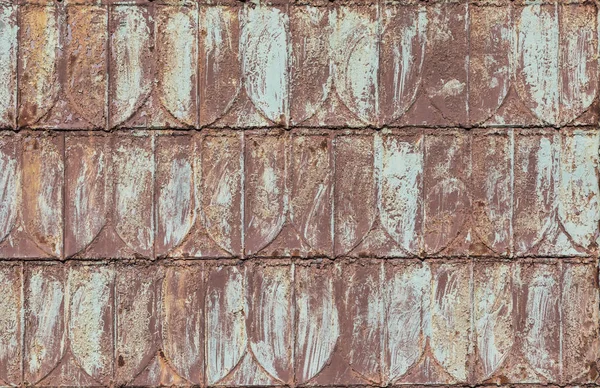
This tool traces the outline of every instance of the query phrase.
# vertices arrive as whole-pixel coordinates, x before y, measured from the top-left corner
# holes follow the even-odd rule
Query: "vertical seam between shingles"
[[[333,133],[329,133],[328,136],[331,144],[330,149],[330,153],[329,157],[330,163],[331,185],[330,192],[331,203],[330,220],[330,231],[329,231],[331,240],[330,247],[331,251],[331,257],[334,258],[336,257],[335,243],[335,212],[336,198],[335,194],[336,182],[336,141],[337,137]]]
[[[113,269],[113,300],[112,304],[113,308],[113,345],[112,349],[113,353],[112,362],[112,386],[116,385],[117,365],[118,367],[117,352],[118,328],[118,318],[117,311],[118,313],[117,286],[117,272],[118,267],[114,264],[110,264]]]
[[[62,140],[62,179],[61,192],[62,198],[61,202],[62,220],[62,234],[61,251],[59,256],[64,260],[66,258],[65,241],[65,237],[67,229],[66,218],[66,196],[67,192],[66,188],[67,184],[67,165],[66,144],[66,140],[67,134],[63,133],[61,134]]]
[[[566,383],[564,376],[564,352],[563,348],[564,336],[564,327],[563,304],[563,296],[564,274],[564,270],[563,261],[559,259],[558,261],[559,273],[559,312],[558,310],[559,316],[559,374],[558,379],[559,383],[564,384]]]
[[[476,347],[475,318],[475,310],[474,306],[475,304],[474,269],[474,262],[475,258],[471,257],[469,263],[470,270],[469,289],[470,297],[469,301],[470,307],[470,318],[469,349],[469,356],[467,359],[468,364],[467,383],[475,384],[475,365],[476,355],[475,351]]]
[[[510,191],[509,230],[509,258],[513,259],[515,255],[514,238],[514,177],[515,155],[515,132],[512,128],[509,132],[509,143],[510,165]]]
[[[25,263],[21,261],[20,266],[20,272],[21,276],[20,283],[20,293],[21,303],[20,314],[21,344],[20,365],[21,385],[25,385],[25,342],[26,338],[25,331],[25,271]]]
[[[292,362],[292,379],[291,386],[296,388],[297,382],[297,377],[296,373],[297,367],[296,351],[297,343],[297,322],[298,324],[297,316],[296,285],[296,281],[295,264],[292,260],[291,267],[291,272],[290,272],[292,288],[292,307],[291,316],[293,317],[292,322],[292,344],[291,348]]]
[[[286,38],[286,80],[287,78],[286,87],[286,96],[287,104],[284,105],[285,122],[284,124],[286,129],[289,129],[291,124],[291,110],[292,98],[291,94],[292,70],[292,57],[291,20],[290,3],[286,4],[286,9],[287,21],[286,19],[287,26],[285,26],[287,31]]]
[[[201,81],[200,83],[201,76],[199,70],[199,66],[201,58],[200,53],[200,10],[202,6],[198,2],[194,2],[195,10],[196,30],[194,35],[195,39],[196,51],[196,58],[194,71],[196,75],[195,84],[196,88],[195,95],[195,104],[196,109],[195,114],[196,115],[194,128],[197,130],[200,128],[200,87]]]
[[[14,130],[18,130],[19,126],[18,120],[19,116],[20,87],[20,73],[19,69],[20,55],[20,38],[21,34],[20,23],[20,8],[21,6],[19,1],[15,1],[15,15],[17,27],[17,33],[15,37],[15,47],[14,52],[16,56],[14,65],[15,67],[15,90],[13,94],[15,99],[14,106],[14,118],[13,120]]]
[[[426,240],[425,235],[427,219],[426,208],[425,179],[427,163],[427,144],[428,134],[422,131],[422,150],[423,170],[421,176],[421,190],[420,194],[421,204],[422,221],[421,226],[421,238],[422,238],[419,256],[422,260],[426,257],[426,246],[425,242]]]
[[[110,89],[111,85],[110,70],[110,63],[112,58],[111,53],[111,5],[107,3],[106,5],[106,56],[105,71],[106,73],[105,78],[106,82],[105,93],[105,129],[106,131],[110,130],[110,118],[111,114],[110,105]]]
[[[245,138],[246,136],[243,131],[239,136],[241,139],[240,150],[241,148],[240,157],[240,179],[241,183],[240,208],[240,218],[241,242],[242,250],[239,256],[243,259],[247,258],[246,257],[246,235],[245,211],[246,189],[246,164],[245,155],[246,149]]]
[[[208,277],[206,271],[206,263],[202,261],[201,266],[202,271],[201,274],[201,286],[203,291],[202,294],[201,308],[203,321],[202,340],[202,344],[203,360],[202,364],[203,374],[201,384],[202,388],[207,386],[207,365],[208,355],[206,349],[207,337],[208,337],[206,328],[207,326],[207,321],[206,300],[208,288]]]
[[[471,37],[470,6],[469,8],[470,2],[467,0],[465,7],[465,26],[467,42],[467,53],[465,67],[466,65],[466,99],[465,103],[466,111],[466,122],[467,126],[471,126],[470,109],[470,90],[471,54]]]

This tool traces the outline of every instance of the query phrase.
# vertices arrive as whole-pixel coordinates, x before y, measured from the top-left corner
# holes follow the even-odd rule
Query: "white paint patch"
[[[90,270],[78,268],[70,270],[69,283],[71,284],[69,333],[71,351],[81,368],[92,377],[98,378],[100,374],[109,372],[112,360],[107,351],[106,341],[113,334],[105,330],[110,324],[104,320],[111,316],[105,312],[110,308],[110,291],[112,275],[110,269],[101,268]]]
[[[91,146],[84,149],[84,155],[82,159],[82,165],[77,176],[74,193],[68,195],[73,195],[74,207],[70,209],[72,217],[72,228],[77,241],[77,250],[89,244],[97,234],[106,221],[105,206],[105,170],[104,166],[105,162],[104,150],[100,147]]]
[[[266,374],[253,358],[251,353],[246,353],[233,374],[219,384],[225,386],[270,386],[277,385],[278,382]]]
[[[206,35],[204,35],[204,43],[207,54],[205,59],[207,67],[209,65],[208,58],[212,56],[216,58],[220,57],[220,51],[224,43],[224,34],[226,34],[227,29],[222,28],[222,21],[224,22],[228,20],[223,17],[223,11],[221,7],[207,7],[202,10],[202,15],[205,17],[203,21],[206,27]],[[219,67],[219,61],[214,61],[213,63],[215,67],[212,69],[214,73],[218,73]],[[208,76],[209,72],[204,75]]]
[[[425,337],[423,332],[424,316],[428,313],[427,306],[424,302],[425,295],[430,291],[431,283],[431,274],[428,266],[407,266],[405,271],[396,271],[393,277],[387,281],[386,285],[384,322],[385,328],[383,340],[386,351],[386,359],[390,363],[384,366],[384,382],[389,383],[402,376],[416,363],[424,350],[425,344]]]
[[[421,150],[421,139],[413,144],[394,137],[386,137],[382,145],[382,161],[379,196],[379,211],[382,225],[401,246],[404,250],[411,252],[418,248],[418,234],[417,221],[420,217],[419,211],[420,207],[421,190],[420,183],[423,170],[423,156]]]
[[[393,98],[392,102],[393,108],[393,119],[401,116],[409,107],[414,101],[416,97],[424,59],[428,20],[427,13],[425,7],[419,5],[412,19],[412,23],[403,26],[401,32],[400,36],[391,36],[387,37],[391,42],[393,54]],[[390,8],[385,11],[390,14]]]
[[[5,120],[8,115],[15,110],[15,81],[16,69],[17,34],[18,26],[13,22],[16,12],[16,7],[11,5],[0,5],[0,121],[4,124],[13,124]]]
[[[560,186],[558,192],[558,214],[566,231],[575,242],[586,248],[598,242],[598,227],[600,220],[600,205],[598,201],[599,194],[597,169],[598,171],[598,152],[600,145],[598,132],[577,132],[572,136],[566,136],[562,146],[560,168]]]
[[[560,121],[561,125],[567,124],[579,116],[592,105],[597,93],[598,77],[598,47],[596,19],[593,15],[597,13],[595,5],[586,5],[582,7],[561,6],[559,17],[561,38],[560,51],[560,67],[561,71],[560,86],[560,104],[561,112]]]
[[[150,92],[152,87],[151,78],[146,72],[146,62],[150,56],[148,48],[150,44],[150,31],[146,21],[144,7],[116,6],[113,11],[118,21],[116,30],[112,35],[111,45],[113,58],[116,67],[113,73],[115,89],[113,104],[117,107],[111,111],[113,124],[121,123],[133,115],[141,102]]]
[[[214,67],[209,71],[203,76],[207,77],[211,74],[219,74],[221,62],[219,59],[226,57],[225,51],[236,52],[239,47],[234,47],[233,38],[231,35],[233,21],[230,13],[227,12],[227,7],[217,6],[203,7],[202,11],[203,21],[205,25],[206,36],[204,34],[204,43],[207,54],[205,59],[206,61],[206,69],[210,63]],[[209,58],[215,59],[211,62]]]
[[[162,102],[174,117],[188,124],[194,124],[195,116],[193,98],[196,67],[196,47],[195,30],[191,16],[183,12],[177,12],[170,15],[165,27],[160,35],[164,37],[162,54],[165,65],[160,73],[163,79],[160,85],[162,89]]]
[[[63,197],[62,192],[64,167],[57,148],[50,142],[46,143],[41,151],[41,158],[37,160],[40,175],[36,177],[40,182],[38,186],[39,192],[35,193],[39,231],[44,236],[51,242],[49,246],[54,256],[59,256],[62,248],[62,235],[63,231],[62,216],[62,207]]]
[[[252,216],[248,222],[246,230],[252,241],[252,250],[261,248],[273,241],[280,232],[287,217],[284,200],[284,181],[285,175],[281,164],[284,139],[269,138],[268,140],[261,140],[261,144],[252,152],[256,173],[252,174],[252,191],[253,191],[251,212]]]
[[[246,5],[241,12],[240,20],[241,28],[240,44],[239,49],[246,92],[258,110],[262,112],[268,119],[277,122],[286,121],[289,116],[288,87],[289,78],[288,69],[288,38],[289,22],[287,14],[277,8],[260,6],[252,7]]]
[[[553,370],[557,365],[557,360],[553,359],[553,354],[557,353],[551,349],[552,345],[547,342],[555,338],[550,338],[548,334],[550,327],[558,324],[558,316],[557,318],[559,292],[557,283],[549,269],[546,272],[540,265],[538,270],[529,282],[526,309],[526,313],[528,325],[523,344],[523,350],[526,358],[530,364],[536,371],[550,380],[552,379],[554,374]]]
[[[485,192],[485,214],[491,223],[487,228],[484,226],[479,226],[488,229],[483,233],[488,233],[492,232],[494,237],[491,242],[492,248],[510,239],[509,230],[505,226],[510,224],[510,216],[506,210],[502,209],[505,203],[510,203],[511,192],[509,180],[510,178],[510,171],[501,164],[486,167],[486,171],[484,184]],[[512,150],[506,142],[491,138],[489,143],[485,144],[488,149],[486,152],[486,158],[494,158],[497,153],[504,153],[509,154]]]
[[[598,353],[598,334],[599,324],[598,320],[599,308],[599,296],[597,288],[597,272],[594,264],[584,265],[579,264],[567,265],[563,267],[561,310],[562,327],[561,332],[563,355],[562,364],[565,381],[572,381],[582,376],[586,376],[589,370],[589,362],[584,362],[580,360],[596,360]]]
[[[546,7],[536,4],[523,7],[518,25],[517,48],[517,62],[519,66],[517,73],[517,77],[522,79],[524,83],[521,98],[525,99],[532,108],[533,113],[540,119],[555,125],[559,117],[559,38],[558,22],[554,7]]]
[[[258,299],[250,301],[254,309],[255,329],[259,332],[257,336],[261,340],[251,342],[250,346],[257,360],[266,371],[266,372],[284,382],[284,378],[277,371],[287,371],[292,364],[291,356],[292,336],[290,330],[293,317],[291,309],[290,297],[291,293],[290,273],[288,267],[281,266],[262,271],[262,287],[256,295]]]
[[[460,81],[456,79],[452,79],[444,83],[443,87],[441,89],[438,94],[447,97],[452,97],[460,95],[463,91],[465,87],[465,83]]]
[[[118,217],[116,228],[121,238],[131,246],[135,251],[142,250],[147,251],[151,249],[154,241],[152,222],[147,221],[152,220],[150,195],[152,187],[152,181],[154,174],[153,154],[141,146],[120,146],[116,151],[115,159],[116,193],[116,213]]]
[[[17,195],[20,184],[21,175],[17,168],[17,160],[0,151],[0,242],[4,240],[10,233],[14,225],[18,211]]]
[[[331,357],[340,332],[337,309],[334,302],[333,287],[332,280],[328,279],[324,287],[319,285],[320,292],[315,295],[315,287],[308,287],[297,292],[297,347],[296,356],[299,360],[298,379],[303,382],[308,381],[319,373]]]
[[[28,310],[35,325],[35,329],[28,332],[27,341],[30,349],[35,350],[29,352],[27,361],[28,371],[31,375],[38,376],[55,365],[44,365],[58,360],[64,352],[63,311],[62,312],[64,294],[61,283],[56,279],[43,274],[45,268],[36,268],[31,274],[29,281],[28,294],[30,296]],[[51,353],[56,351],[60,354]]]
[[[21,311],[20,302],[20,287],[15,287],[19,279],[10,275],[10,271],[14,273],[19,267],[7,266],[0,269],[0,294],[3,296],[0,299],[0,329],[0,362],[3,366],[3,372],[8,372],[9,377],[12,372],[18,371],[20,366],[20,346],[21,342],[20,331],[20,315]]]
[[[348,263],[336,263],[336,276],[343,276],[345,292],[342,298],[337,301],[343,300],[345,308],[345,322],[352,322],[351,338],[348,338],[347,328],[340,342],[347,350],[346,358],[353,370],[365,376],[379,375],[381,357],[382,333],[382,327],[384,315],[384,304],[382,280],[382,267],[375,267],[376,271],[371,272],[364,276],[365,267],[347,265]]]
[[[169,248],[176,247],[185,237],[189,231],[192,225],[191,211],[192,207],[193,181],[191,164],[187,160],[177,159],[172,161],[167,177],[167,181],[160,192],[158,200],[159,206],[159,221],[164,233],[164,238],[163,242],[164,246]]]
[[[326,177],[324,184],[319,184],[316,188],[316,192],[310,202],[310,209],[307,213],[308,215],[302,229],[303,235],[312,247],[317,247],[324,233],[318,222],[323,215],[331,194],[329,183]]]
[[[152,322],[156,313],[155,304],[156,298],[152,276],[148,276],[149,272],[141,273],[134,267],[120,269],[122,276],[118,277],[123,283],[117,285],[117,289],[125,291],[117,293],[117,296],[123,295],[123,301],[119,301],[118,322],[118,336],[117,353],[124,358],[125,364],[120,368],[115,368],[119,379],[121,374],[128,379],[139,372],[141,368],[147,365],[142,365],[142,361],[149,358],[154,349],[153,339],[154,335]],[[129,271],[127,275],[122,274]]]
[[[236,194],[240,189],[240,171],[239,166],[225,161],[222,165],[213,167],[214,175],[219,174],[215,178],[210,180],[209,186],[211,189],[216,182],[216,187],[212,193],[206,193],[211,196],[208,205],[204,210],[209,214],[207,227],[210,232],[215,231],[213,238],[217,240],[227,251],[232,252],[232,234],[233,230],[231,222],[235,213],[236,202],[234,199]]]
[[[376,143],[380,137],[340,136],[335,139],[336,165],[335,188],[336,192],[334,217],[336,245],[336,254],[349,252],[368,232],[377,214],[375,193],[377,188],[374,180],[378,175],[375,169],[381,164],[375,163],[373,159],[380,160],[381,146],[377,146]],[[360,220],[368,220],[368,222],[360,222]],[[370,193],[363,196],[362,193]]]
[[[445,368],[448,373],[461,383],[467,380],[467,363],[469,346],[470,310],[470,294],[468,266],[464,265],[444,265],[439,267],[435,277],[431,295],[431,331],[430,342],[434,356],[441,366]]]
[[[537,244],[553,224],[553,217],[550,217],[552,208],[554,204],[554,163],[552,159],[553,151],[552,138],[542,137],[523,137],[515,145],[515,186],[524,185],[532,185],[534,192],[529,196],[515,196],[515,210],[524,209],[524,211],[515,211],[515,228],[522,228],[530,235],[526,238],[516,236],[515,242],[518,252],[524,253]]]
[[[210,122],[216,120],[229,110],[238,96],[242,86],[239,62],[239,12],[236,7],[224,6],[211,6],[209,7],[200,7],[199,26],[202,32],[199,37],[202,51],[199,58],[199,67],[203,73],[197,75],[205,89],[199,91],[201,100],[197,101],[202,107],[213,107],[208,111],[204,108],[199,116],[203,123]]]
[[[509,354],[513,344],[512,327],[513,299],[510,287],[511,279],[510,265],[502,264],[494,268],[490,266],[484,270],[486,275],[487,281],[478,282],[475,288],[475,312],[476,320],[475,325],[477,337],[477,349],[481,362],[483,376],[482,380],[489,378],[502,364]]]
[[[215,287],[210,287],[207,293],[206,308],[207,362],[207,378],[209,384],[215,384],[229,373],[238,363],[246,351],[247,335],[245,328],[244,313],[245,309],[243,276],[236,267],[223,267],[215,270],[227,272],[226,283]]]
[[[291,95],[295,97],[297,90],[302,96],[301,109],[297,103],[293,113],[294,124],[300,123],[322,112],[323,104],[327,99],[331,90],[332,82],[331,66],[329,56],[328,41],[330,34],[330,25],[322,25],[328,20],[331,10],[326,7],[305,6],[295,8],[292,13],[291,29],[294,33],[293,46],[291,50],[292,71],[291,80]]]
[[[332,14],[333,31],[330,40],[331,51],[334,67],[334,82],[340,98],[349,109],[365,122],[372,122],[376,120],[379,111],[378,82],[379,55],[376,24],[369,16],[351,7],[339,7],[336,12]]]

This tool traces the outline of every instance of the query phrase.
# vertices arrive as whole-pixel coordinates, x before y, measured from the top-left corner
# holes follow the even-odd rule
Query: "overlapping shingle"
[[[598,46],[597,7],[595,3],[560,2],[499,4],[488,2],[435,2],[431,4],[394,2],[355,4],[261,4],[170,2],[144,3],[132,2],[25,2],[17,7],[8,3],[2,6],[4,48],[0,53],[3,66],[3,127],[14,128],[15,98],[18,93],[18,127],[58,129],[143,128],[196,128],[212,125],[220,127],[319,126],[338,127],[391,126],[536,126],[593,125],[597,122]]]
[[[57,385],[95,386],[115,383],[150,386],[199,384],[215,386],[282,385],[293,384],[319,386],[400,384],[507,383],[593,383],[598,374],[593,366],[598,355],[598,320],[597,269],[594,260],[542,259],[519,261],[385,261],[366,259],[355,261],[321,261],[249,261],[243,264],[220,262],[164,264],[68,265],[47,264],[2,265],[1,274],[6,281],[2,340],[1,377],[6,384],[20,383],[20,364],[13,361],[24,348],[24,376],[26,382],[40,386]],[[26,304],[24,317],[19,312],[22,302]]]
[[[594,257],[598,249],[598,131],[566,128],[559,132],[553,129],[525,130],[461,130],[438,132],[422,128],[378,133],[365,131],[351,132],[301,130],[290,132],[253,131],[245,134],[220,130],[205,133],[121,132],[110,134],[71,133],[50,135],[33,133],[3,134],[1,155],[3,162],[3,210],[0,214],[4,232],[0,246],[2,258],[118,258],[321,257],[495,257]]]

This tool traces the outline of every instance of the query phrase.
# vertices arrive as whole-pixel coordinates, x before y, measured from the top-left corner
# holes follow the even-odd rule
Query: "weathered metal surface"
[[[0,386],[387,386],[598,385],[600,341],[598,266],[600,227],[598,61],[598,3],[589,1],[443,1],[219,0],[0,0]]]
[[[596,378],[595,360],[598,356],[598,318],[597,267],[595,261],[566,259],[530,259],[514,262],[455,260],[450,261],[372,260],[356,262],[252,260],[242,264],[220,262],[180,264],[113,264],[4,264],[0,267],[5,291],[0,376],[5,384],[17,384],[21,378],[20,352],[23,348],[25,382],[35,385],[107,385],[111,382],[144,386],[205,384],[233,386],[301,384],[325,386],[344,385],[491,383],[593,383]]]
[[[599,134],[595,129],[566,128],[559,132],[553,129],[446,131],[442,133],[423,130],[339,133],[333,131],[249,132],[222,131],[202,133],[145,132],[104,134],[4,134],[0,139],[0,160],[3,164],[0,256],[7,258],[132,258],[321,257],[575,257],[592,257],[598,253],[600,209],[598,203],[598,164]]]

